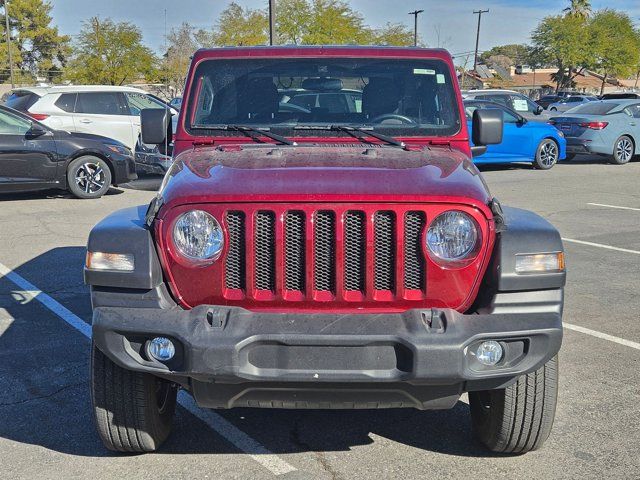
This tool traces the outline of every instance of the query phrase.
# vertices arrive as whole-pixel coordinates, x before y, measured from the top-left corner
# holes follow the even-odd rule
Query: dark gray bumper
[[[451,310],[412,310],[399,314],[356,314],[350,315],[253,313],[240,308],[201,306],[190,311],[153,309],[101,307],[94,309],[93,336],[98,347],[116,363],[125,368],[175,379],[207,397],[210,384],[245,385],[278,385],[301,390],[312,385],[316,391],[348,384],[434,386],[451,386],[452,392],[496,388],[518,376],[537,369],[558,353],[562,337],[561,316],[555,313],[463,315]],[[498,339],[505,349],[505,357],[496,368],[481,366],[471,353],[479,342],[487,339]],[[162,335],[173,340],[177,348],[176,357],[165,365],[148,357],[145,348],[146,340]],[[200,404],[212,403],[194,396]],[[215,401],[215,407],[225,402]],[[238,395],[234,389],[229,395]]]

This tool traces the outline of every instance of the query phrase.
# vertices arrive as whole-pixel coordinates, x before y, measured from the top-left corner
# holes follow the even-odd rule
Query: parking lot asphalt
[[[561,366],[559,407],[552,435],[542,450],[521,456],[491,455],[471,440],[469,407],[463,399],[450,411],[423,412],[412,410],[351,411],[236,410],[212,412],[195,409],[187,397],[182,397],[171,437],[158,453],[143,455],[116,455],[103,449],[91,422],[88,376],[89,340],[68,321],[80,328],[91,321],[89,294],[81,279],[85,242],[92,226],[113,210],[150,201],[160,179],[147,177],[95,201],[76,200],[64,194],[52,192],[0,196],[0,472],[3,478],[231,478],[342,479],[397,478],[640,478],[640,237],[640,162],[616,167],[596,158],[557,165],[550,171],[533,171],[529,166],[485,169],[483,174],[493,193],[503,204],[533,210],[552,222],[564,237],[569,272],[564,320],[568,324],[560,356]]]

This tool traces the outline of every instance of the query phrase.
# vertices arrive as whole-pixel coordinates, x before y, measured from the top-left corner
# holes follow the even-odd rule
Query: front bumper
[[[395,314],[301,314],[257,313],[234,307],[200,306],[191,310],[99,307],[94,310],[93,337],[98,348],[121,367],[172,379],[190,390],[199,404],[206,407],[264,406],[348,408],[355,405],[376,406],[412,406],[418,408],[448,408],[465,391],[501,388],[521,375],[538,369],[559,352],[562,336],[561,316],[557,313],[540,313],[464,315],[452,310],[417,309]],[[505,350],[504,357],[496,367],[486,367],[477,362],[473,353],[478,343],[487,339],[499,340]],[[176,356],[164,365],[146,355],[146,342],[156,336],[169,337],[176,346]]]
[[[133,181],[137,179],[136,167],[134,158],[130,156],[118,154],[111,154],[110,157],[114,172],[114,177],[111,182],[115,185],[121,185]]]

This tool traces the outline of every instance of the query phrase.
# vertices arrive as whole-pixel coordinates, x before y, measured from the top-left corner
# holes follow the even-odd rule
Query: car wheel
[[[559,155],[559,151],[558,146],[554,140],[550,139],[543,139],[540,143],[537,149],[535,158],[533,164],[534,168],[538,169],[547,170],[552,168],[557,163]]]
[[[473,436],[492,451],[503,453],[523,453],[540,448],[550,434],[555,416],[558,386],[558,361],[556,356],[538,370],[519,377],[515,383],[504,389],[473,392],[468,393],[472,420]]]
[[[100,437],[106,448],[113,451],[142,453],[155,451],[166,439],[170,433],[176,406],[177,388],[174,384],[151,375],[127,370],[116,365],[92,343],[91,370],[91,395],[95,424]]]
[[[105,161],[100,158],[93,156],[83,156],[72,161],[69,165],[67,172],[67,182],[68,188],[72,194],[79,198],[86,199],[98,198],[105,194],[111,186],[112,176],[109,167]]]
[[[624,134],[623,136],[619,137],[614,144],[614,148],[613,152],[612,163],[619,165],[625,164],[629,162],[633,157],[635,149],[635,146],[632,139]]]

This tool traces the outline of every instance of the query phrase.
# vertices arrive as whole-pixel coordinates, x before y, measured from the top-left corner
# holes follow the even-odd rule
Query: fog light
[[[484,365],[489,366],[494,366],[502,359],[503,355],[503,348],[498,342],[494,341],[483,341],[478,347],[476,351],[476,357],[479,362]]]
[[[516,255],[516,259],[515,270],[517,274],[538,273],[554,273],[561,272],[565,269],[564,256],[563,252],[557,252],[553,253],[523,254]]]
[[[134,271],[135,267],[134,256],[130,254],[95,252],[88,251],[86,257],[86,267],[91,270],[109,270],[130,272]]]
[[[165,362],[171,359],[175,354],[175,347],[173,343],[168,338],[162,337],[154,337],[148,344],[147,350],[149,355],[159,361]]]

